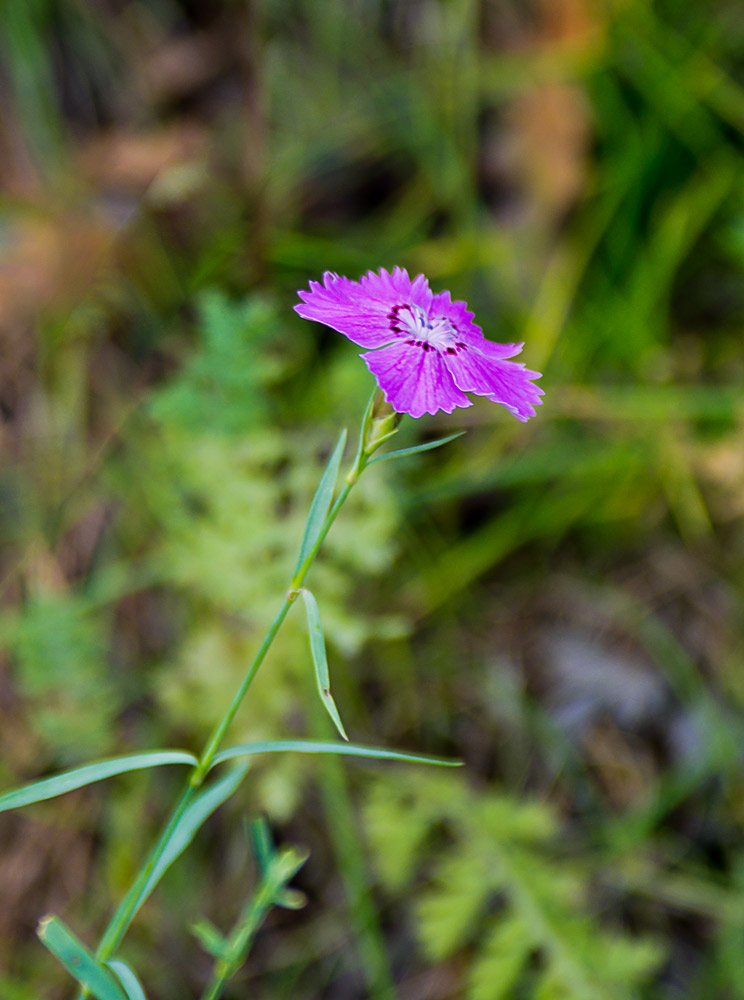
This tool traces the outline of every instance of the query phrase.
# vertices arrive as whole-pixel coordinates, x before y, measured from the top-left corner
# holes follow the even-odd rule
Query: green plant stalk
[[[291,606],[297,598],[299,591],[337,515],[368,462],[370,452],[364,449],[366,443],[362,432],[356,455],[342,488],[329,510],[316,541],[302,564],[291,579],[289,588],[279,609],[228,708],[214,729],[182,794],[162,833],[147,860],[138,872],[132,885],[120,904],[106,929],[95,954],[98,961],[106,961],[114,955],[138,909],[141,893],[157,863],[164,853],[173,830],[207,775],[216,754]],[[79,994],[79,1000],[88,995],[83,989]]]
[[[242,929],[239,954],[218,960],[212,977],[202,996],[202,1000],[217,1000],[227,982],[237,970],[237,966],[244,952],[249,950],[253,939],[267,911],[273,903],[273,892],[262,887],[252,900],[247,911],[242,916]]]
[[[194,790],[200,787],[227,732],[248,691],[294,600],[290,589],[266,634],[252,662],[223,717],[215,727],[200,758],[198,766],[194,769],[189,780],[191,786]]]
[[[289,588],[277,614],[265,636],[250,666],[224,715],[215,728],[190,779],[192,787],[197,788],[201,785],[212,764],[214,758],[261,665],[302,585],[337,515],[353,487],[353,483],[345,482],[344,486],[329,511],[316,541],[305,560],[290,582]]]
[[[203,994],[201,1000],[217,1000],[224,987],[244,962],[250,949],[255,935],[268,911],[275,902],[279,892],[293,876],[302,864],[307,856],[290,849],[284,857],[275,859],[256,892],[244,908],[233,932],[228,940],[226,953],[218,959],[212,977]]]

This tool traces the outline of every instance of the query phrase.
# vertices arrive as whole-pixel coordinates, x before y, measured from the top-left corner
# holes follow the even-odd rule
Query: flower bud
[[[365,456],[369,456],[385,441],[394,435],[397,431],[404,414],[395,411],[384,399],[382,393],[378,392],[373,404],[366,416],[362,436],[362,451]]]

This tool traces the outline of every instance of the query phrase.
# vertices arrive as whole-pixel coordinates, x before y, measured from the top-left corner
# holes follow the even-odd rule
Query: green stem
[[[289,869],[282,872],[278,871],[276,865],[268,872],[239,917],[236,926],[227,943],[226,953],[219,958],[215,966],[212,977],[203,994],[201,1000],[218,1000],[226,984],[244,962],[250,950],[255,935],[268,911],[274,903],[278,892],[301,865],[291,862]]]
[[[290,591],[288,598],[293,602],[297,595],[296,591],[300,588],[341,507],[347,498],[356,480],[351,483],[347,481],[333,504],[322,527],[317,540],[311,549],[306,558],[290,582]]]
[[[198,767],[192,772],[190,784],[197,789],[202,783],[208,771],[229,727],[235,716],[291,606],[297,596],[297,592],[302,585],[337,515],[353,487],[353,483],[346,482],[327,515],[318,537],[305,560],[290,582],[290,587],[278,612],[231,702],[225,714],[215,728],[201,756]],[[359,464],[355,459],[354,469]]]
[[[360,437],[359,448],[342,489],[330,509],[314,545],[290,582],[290,586],[278,611],[228,708],[214,729],[186,786],[147,861],[139,871],[132,885],[113,916],[96,951],[98,961],[108,960],[116,951],[140,905],[142,892],[157,863],[160,859],[178,822],[204,780],[223,740],[274,640],[328,533],[340,510],[369,460]],[[86,997],[88,991],[82,990],[78,998]]]
[[[241,922],[241,954],[237,956],[224,957],[217,961],[212,977],[203,994],[201,1000],[217,1000],[229,979],[233,976],[240,960],[250,948],[253,938],[273,900],[273,894],[262,887],[251,902],[249,911],[243,915]]]
[[[227,731],[237,712],[289,610],[294,599],[291,590],[285,597],[283,602],[229,706],[226,712],[214,729],[200,758],[199,764],[192,773],[190,780],[191,787],[195,789],[201,785],[225,736]]]

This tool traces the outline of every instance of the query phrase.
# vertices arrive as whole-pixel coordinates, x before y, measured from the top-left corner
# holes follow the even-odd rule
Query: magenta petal
[[[416,418],[420,417],[425,413],[434,414],[441,409],[450,414],[456,407],[469,407],[472,402],[458,389],[438,352],[410,346],[403,342],[397,342],[377,351],[360,355],[375,378],[386,400],[397,412],[407,413]]]
[[[302,290],[297,293],[303,301],[293,308],[303,318],[320,322],[333,328],[360,346],[372,349],[383,346],[397,339],[391,328],[389,315],[392,307],[410,303],[427,309],[432,297],[426,278],[420,274],[412,282],[406,270],[396,266],[391,275],[382,268],[379,273],[370,272],[359,281],[354,281],[331,272],[324,272],[322,285],[311,280],[309,292]]]
[[[310,292],[298,291],[302,303],[295,305],[294,309],[303,318],[320,322],[338,331],[360,346],[368,348],[380,347],[394,339],[388,318],[389,306],[381,301],[372,301],[362,292],[360,283],[327,271],[323,277],[323,284],[310,281]]]
[[[420,273],[412,282],[405,268],[395,267],[390,274],[382,267],[378,273],[370,271],[359,280],[360,290],[366,298],[383,304],[386,310],[397,304],[412,304],[428,310],[433,298],[427,279]]]
[[[521,353],[524,346],[524,342],[501,344],[484,339],[477,347],[477,350],[487,358],[497,360],[505,359],[513,357]]]
[[[502,404],[517,418],[524,421],[535,415],[535,406],[540,404],[543,390],[533,384],[532,379],[540,377],[539,373],[531,371],[520,363],[489,357],[479,351],[467,347],[454,354],[445,354],[445,362],[455,383],[461,390],[487,396],[492,401]],[[493,345],[500,348],[506,345]]]

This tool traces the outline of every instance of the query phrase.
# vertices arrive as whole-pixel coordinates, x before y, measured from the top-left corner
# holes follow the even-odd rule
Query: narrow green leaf
[[[145,992],[135,974],[127,964],[120,960],[110,960],[105,963],[117,976],[127,995],[128,1000],[147,1000]]]
[[[191,925],[191,931],[195,935],[206,952],[218,959],[225,959],[228,953],[228,941],[216,927],[209,921],[203,918]]]
[[[137,901],[135,912],[141,907],[169,867],[181,854],[191,842],[199,829],[210,815],[237,789],[249,766],[247,763],[235,768],[200,794],[188,807],[173,830],[163,853],[156,864]]]
[[[339,468],[346,442],[347,432],[345,428],[341,433],[337,443],[327,463],[320,480],[311,504],[296,566],[295,573],[299,571],[318,538],[327,514],[330,508],[332,500]]]
[[[307,904],[307,897],[305,893],[298,889],[290,888],[284,890],[277,895],[274,900],[275,904],[283,908],[294,910],[298,910],[304,908]]]
[[[342,723],[333,698],[330,691],[330,682],[325,643],[318,606],[314,596],[308,589],[302,588],[301,593],[305,604],[307,619],[311,653],[315,669],[316,682],[319,694],[326,710],[343,739],[349,741]]]
[[[344,728],[333,697],[328,689],[324,689],[320,691],[321,699],[325,708],[339,733],[344,740],[350,740]]]
[[[393,459],[407,456],[437,448],[448,443],[465,434],[465,431],[461,431],[440,439],[430,442],[380,455],[371,459],[369,465]]]
[[[396,760],[452,767],[462,766],[462,761],[445,760],[423,755],[419,755],[354,744],[320,741],[293,740],[291,741],[271,741],[242,744],[227,748],[215,756],[212,767],[225,761],[243,756],[251,756],[275,752],[296,752],[310,754],[335,754],[380,759]]]
[[[305,604],[312,657],[316,672],[318,687],[327,691],[329,686],[329,672],[327,662],[324,637],[317,603],[312,592],[306,588],[302,588],[301,593]]]
[[[44,917],[38,927],[37,934],[44,945],[61,963],[78,983],[99,1000],[127,1000],[111,974],[95,960],[93,956],[67,927],[57,917]]]
[[[10,791],[0,795],[0,812],[10,810],[55,797],[84,786],[123,773],[167,764],[184,763],[195,766],[199,763],[193,755],[185,751],[169,750],[162,750],[134,754],[98,761]]]
[[[276,857],[276,853],[268,823],[264,817],[260,816],[251,821],[251,835],[260,875],[265,879]],[[278,892],[274,900],[276,905],[289,909],[295,910],[304,907],[308,901],[304,893],[299,890],[286,888]]]
[[[274,856],[266,881],[276,880],[277,889],[286,885],[306,862],[310,855],[309,850],[292,846],[281,848]]]

